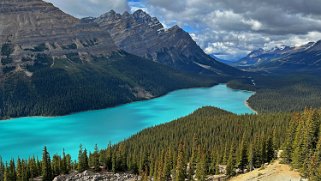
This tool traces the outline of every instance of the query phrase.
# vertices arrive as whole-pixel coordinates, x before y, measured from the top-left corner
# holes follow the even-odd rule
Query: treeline
[[[275,75],[263,76],[259,75],[255,75],[251,78],[241,79],[230,81],[227,86],[237,89],[251,90],[257,93],[249,99],[249,103],[251,107],[260,113],[269,112],[284,112],[303,111],[306,107],[317,108],[321,108],[321,84],[320,75],[301,74],[297,73],[298,74]],[[253,79],[255,83],[255,86],[253,86]]]
[[[77,161],[72,161],[71,156],[63,151],[61,155],[56,154],[51,157],[46,147],[44,147],[41,160],[32,157],[26,160],[18,158],[18,160],[16,161],[12,159],[8,162],[4,163],[0,156],[0,181],[28,181],[35,178],[40,178],[44,181],[51,181],[57,176],[63,174],[67,174],[74,171],[82,172],[86,170],[91,169],[96,172],[101,171],[101,166],[103,163],[103,156],[98,149],[96,145],[94,152],[88,154],[87,150],[82,148],[80,145],[79,155]]]
[[[0,157],[0,181],[27,181],[41,176],[43,181],[52,181],[54,177],[63,174],[68,174],[71,170],[75,170],[77,164],[71,161],[71,157],[68,153],[67,156],[63,151],[62,156],[55,155],[51,158],[48,152],[46,147],[44,147],[43,153],[41,162],[38,158],[32,157],[26,160],[18,158],[16,162],[13,159],[8,162],[4,163]]]

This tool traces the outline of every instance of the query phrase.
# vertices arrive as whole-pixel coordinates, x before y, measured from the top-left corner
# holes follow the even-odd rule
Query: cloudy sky
[[[214,54],[219,57],[225,59],[234,60],[245,55],[250,51],[261,47],[266,49],[284,45],[298,46],[311,41],[316,41],[321,39],[321,0],[46,0],[51,2],[66,12],[77,17],[98,16],[112,9],[120,13],[127,11],[134,11],[138,9],[142,9],[155,16],[167,27],[177,24],[190,33],[193,38],[204,50],[207,54]]]

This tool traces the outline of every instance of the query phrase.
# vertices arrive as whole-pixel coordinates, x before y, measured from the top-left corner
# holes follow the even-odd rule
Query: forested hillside
[[[37,64],[29,68],[32,73],[31,77],[27,76],[24,72],[6,75],[6,77],[0,79],[0,118],[40,115],[48,116],[55,115],[61,115],[84,110],[103,108],[138,100],[146,99],[162,95],[170,91],[182,88],[205,86],[210,86],[215,84],[218,78],[206,78],[195,75],[184,74],[159,64],[121,51],[113,53],[110,57],[101,57],[89,62],[83,62],[76,56],[63,60],[53,59],[45,55],[37,58],[38,62]]]
[[[321,180],[321,117],[321,111],[311,110],[305,110],[303,113],[299,114],[298,113],[294,114],[290,123],[287,133],[285,142],[283,155],[285,162],[291,164],[295,169],[299,169],[302,174],[306,177],[313,181],[317,181]]]
[[[248,101],[250,106],[254,109],[260,113],[267,112],[282,112],[303,111],[305,107],[317,108],[321,108],[321,83],[320,76],[315,74],[292,74],[279,76],[267,75],[260,75],[256,74],[250,78],[238,79],[229,82],[228,86],[232,88],[239,89],[251,90],[257,92]]]

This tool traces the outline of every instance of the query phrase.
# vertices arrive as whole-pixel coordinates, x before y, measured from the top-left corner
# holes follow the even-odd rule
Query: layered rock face
[[[100,27],[109,32],[118,47],[130,53],[167,65],[176,69],[194,73],[209,74],[230,74],[238,72],[237,70],[216,61],[206,54],[203,51],[193,40],[188,33],[177,26],[167,29],[165,29],[161,23],[156,18],[149,15],[142,10],[138,10],[132,14],[126,12],[122,15],[111,11],[101,16],[94,20]]]
[[[29,66],[35,63],[34,61],[39,54],[44,54],[55,59],[66,59],[68,54],[73,54],[83,61],[87,61],[91,59],[91,55],[100,56],[106,56],[112,52],[118,50],[116,46],[108,33],[103,31],[94,23],[84,22],[64,13],[50,3],[47,3],[40,0],[0,0],[0,39],[1,57],[0,70],[2,66],[1,74],[13,71],[24,70]]]

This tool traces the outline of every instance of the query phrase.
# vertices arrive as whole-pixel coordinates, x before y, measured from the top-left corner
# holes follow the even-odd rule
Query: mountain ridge
[[[241,69],[249,71],[259,71],[275,73],[288,73],[297,71],[304,72],[316,72],[321,70],[321,40],[316,42],[310,42],[306,44],[300,46],[296,46],[290,47],[291,46],[276,47],[272,49],[268,50],[261,49],[257,49],[251,52],[245,57],[236,62],[230,64]]]
[[[150,59],[154,61],[171,67],[175,69],[187,72],[203,74],[221,75],[236,74],[241,73],[236,69],[225,65],[217,61],[206,54],[204,52],[191,37],[190,35],[177,25],[167,29],[162,25],[156,17],[152,17],[142,10],[137,10],[131,14],[127,12],[121,14],[111,11],[93,20],[103,29],[109,32],[118,47],[128,52],[144,58]]]

